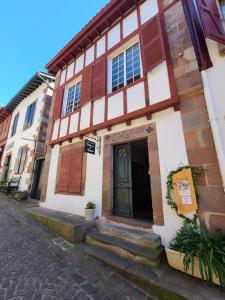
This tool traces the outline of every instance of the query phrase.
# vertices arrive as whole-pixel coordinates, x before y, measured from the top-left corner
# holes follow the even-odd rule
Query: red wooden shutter
[[[94,100],[98,99],[102,97],[106,94],[106,61],[105,59],[101,59],[101,60],[94,64],[93,67],[92,87],[92,100]]]
[[[82,146],[82,148],[80,147],[81,148],[73,149],[72,152],[70,163],[69,181],[68,192],[71,193],[81,193],[82,183],[82,175],[83,159],[83,155],[84,151]]]
[[[204,32],[205,36],[214,40],[220,43],[225,44],[225,33],[220,15],[217,5],[215,0],[196,0],[195,2],[198,8],[199,13]]]
[[[162,32],[162,29],[159,16],[158,15],[154,17],[151,20],[143,26],[141,36],[143,50],[143,54],[144,72],[146,73],[150,71],[156,66],[162,62],[165,58],[165,49]]]
[[[91,100],[91,95],[92,77],[92,65],[90,65],[84,69],[82,77],[81,90],[81,98],[80,103],[81,101],[81,106],[85,105],[85,104]]]
[[[57,180],[56,191],[59,192],[67,192],[68,190],[69,175],[69,171],[71,160],[70,162],[71,158],[70,151],[63,151],[62,153],[61,151],[60,160],[58,166],[57,174],[58,174]]]
[[[61,117],[61,112],[63,100],[64,90],[64,86],[60,86],[62,87],[57,88],[55,92],[55,99],[52,118],[53,121]]]

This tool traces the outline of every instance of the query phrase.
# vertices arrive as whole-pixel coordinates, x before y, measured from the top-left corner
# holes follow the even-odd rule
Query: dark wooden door
[[[132,218],[133,216],[132,201],[132,188],[131,155],[131,149],[130,144],[124,144],[120,145],[116,145],[114,148],[114,196],[113,211],[114,215],[123,217]]]
[[[11,160],[11,156],[9,155],[5,157],[3,168],[2,175],[1,179],[4,181],[4,180],[8,180],[9,178],[8,179],[9,173],[9,169]]]
[[[44,162],[46,160],[42,159],[40,159],[36,160],[36,161],[34,173],[33,182],[31,193],[31,198],[40,200],[41,192],[41,181],[43,172]]]

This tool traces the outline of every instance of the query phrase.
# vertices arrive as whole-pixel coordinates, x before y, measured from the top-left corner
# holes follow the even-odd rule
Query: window
[[[26,161],[28,148],[26,147],[21,147],[18,152],[17,157],[15,162],[14,171],[15,174],[19,174],[23,173]]]
[[[78,109],[79,109],[80,105],[80,98],[81,86],[81,82],[80,82],[75,85],[69,88],[68,92],[67,101],[66,99],[65,115],[69,114],[69,113],[74,111]]]
[[[141,73],[140,52],[140,47],[139,43],[136,43],[136,44],[129,48],[124,52],[112,59],[112,91],[115,91],[124,86],[129,84],[133,82],[141,77]]]
[[[223,17],[225,18],[225,0],[221,0],[223,1],[220,1],[220,4],[222,12]]]
[[[35,102],[31,104],[27,107],[27,108],[24,124],[24,129],[25,129],[31,126],[33,122],[34,115],[36,103]]]
[[[15,134],[17,129],[18,120],[19,116],[19,114],[18,112],[14,118],[13,124],[12,127],[11,136],[12,138]]]

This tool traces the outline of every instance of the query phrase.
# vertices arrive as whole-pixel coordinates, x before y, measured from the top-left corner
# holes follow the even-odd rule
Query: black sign
[[[92,154],[95,154],[95,142],[91,141],[87,139],[85,139],[85,152]]]

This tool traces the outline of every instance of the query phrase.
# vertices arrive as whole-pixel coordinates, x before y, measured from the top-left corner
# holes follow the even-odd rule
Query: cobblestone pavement
[[[142,291],[115,273],[109,268],[98,261],[82,252],[79,246],[74,246],[50,231],[42,225],[31,219],[21,208],[32,206],[37,202],[31,201],[16,202],[0,193],[0,299],[29,300],[66,299],[64,300],[75,299],[94,299],[98,300],[105,299],[148,300],[152,299]]]

